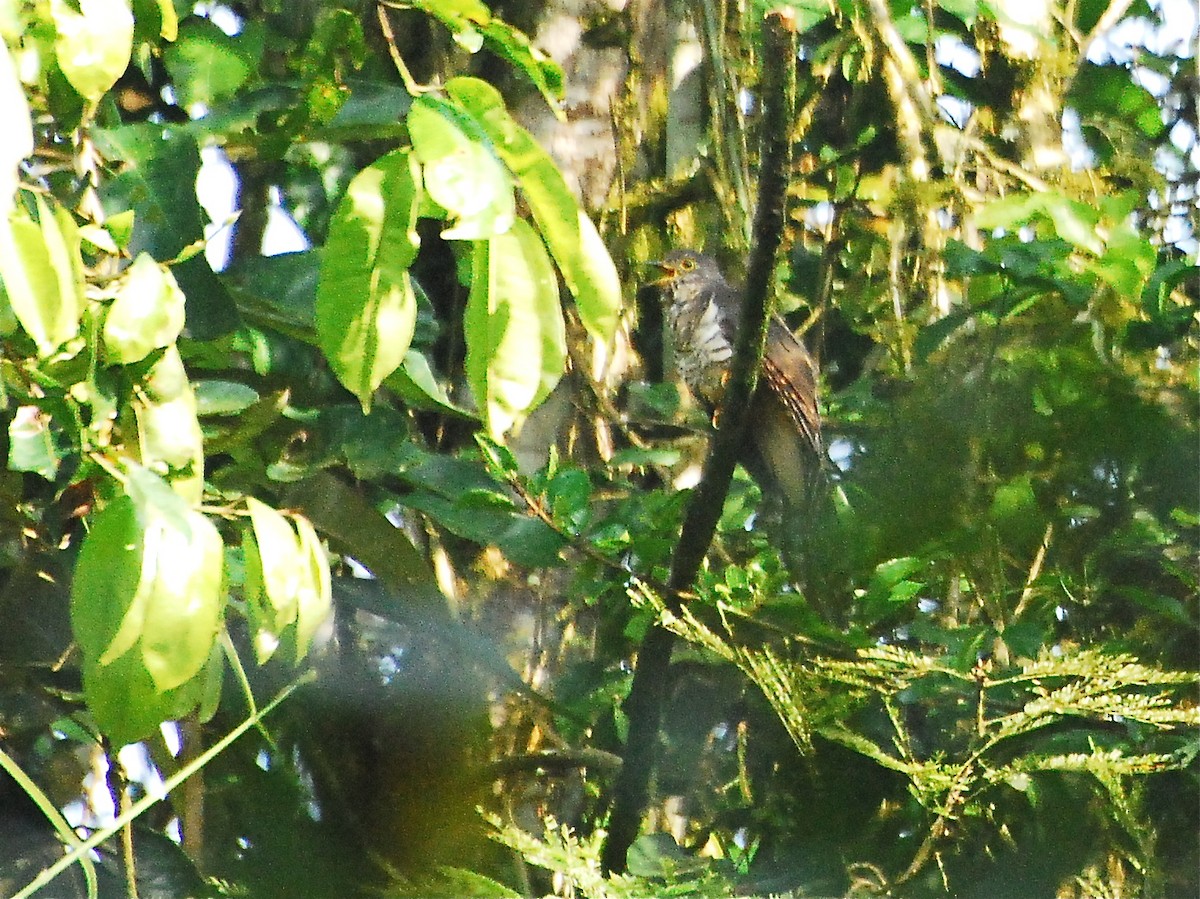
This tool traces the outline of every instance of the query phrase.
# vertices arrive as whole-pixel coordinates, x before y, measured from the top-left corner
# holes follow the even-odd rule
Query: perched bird
[[[783,500],[786,507],[797,508],[806,503],[824,458],[817,399],[816,366],[809,352],[777,315],[770,321],[759,383],[751,406],[746,445],[740,460],[758,482],[766,497]],[[667,326],[674,353],[674,366],[691,392],[712,409],[719,406],[729,374],[740,307],[740,292],[725,279],[714,258],[691,250],[674,250],[657,264],[664,274],[656,283],[661,290]]]

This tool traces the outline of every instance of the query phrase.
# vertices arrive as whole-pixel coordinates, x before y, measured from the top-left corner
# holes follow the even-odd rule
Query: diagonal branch
[[[761,364],[770,312],[769,297],[776,255],[782,240],[791,142],[791,116],[794,105],[796,41],[794,18],[784,9],[767,15],[763,32],[763,145],[751,251],[732,366],[718,418],[719,423],[700,480],[691,497],[672,563],[665,602],[673,613],[682,610],[680,594],[690,588],[710,547],[748,423],[748,412]],[[627,850],[634,840],[647,802],[667,684],[667,674],[675,636],[664,628],[654,624],[643,640],[625,709],[629,726],[623,765],[613,789],[613,802],[607,837],[601,851],[601,865],[606,872],[624,872]]]

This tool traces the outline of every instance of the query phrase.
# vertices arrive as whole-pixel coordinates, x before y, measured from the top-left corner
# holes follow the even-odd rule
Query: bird
[[[784,507],[801,508],[810,498],[815,476],[822,471],[825,458],[818,404],[817,367],[806,347],[776,314],[769,323],[759,382],[751,404],[746,441],[739,460],[757,481],[765,497],[781,500]],[[676,371],[691,393],[713,411],[720,407],[731,364],[740,308],[740,290],[728,283],[714,257],[689,249],[675,249],[655,263],[663,275],[653,283],[659,288]]]

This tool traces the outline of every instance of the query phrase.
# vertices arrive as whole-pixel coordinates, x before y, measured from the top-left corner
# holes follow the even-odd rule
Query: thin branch
[[[679,542],[673,556],[665,601],[670,612],[682,612],[681,593],[691,588],[712,541],[747,424],[751,398],[757,382],[771,310],[769,300],[776,255],[782,240],[791,144],[790,120],[794,109],[796,40],[794,18],[786,11],[774,11],[764,21],[763,146],[752,245],[733,360],[717,429],[699,482],[690,499]],[[636,837],[649,794],[649,785],[658,739],[674,635],[660,625],[651,626],[639,650],[630,693],[624,708],[630,722],[623,766],[613,789],[613,807],[600,859],[603,870],[615,874],[625,871],[627,850]]]
[[[1035,584],[1041,573],[1048,550],[1052,541],[1054,525],[1052,520],[1047,525],[1041,542],[1036,552],[1025,582],[1019,601],[1012,614],[1012,620],[1019,618],[1026,608],[1034,593]]]

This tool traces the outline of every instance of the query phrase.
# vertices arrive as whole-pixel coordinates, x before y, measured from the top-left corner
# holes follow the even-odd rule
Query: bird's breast
[[[723,391],[733,350],[718,308],[710,299],[696,302],[675,302],[670,305],[668,315],[676,367],[681,377],[692,391],[711,403],[717,403]]]

